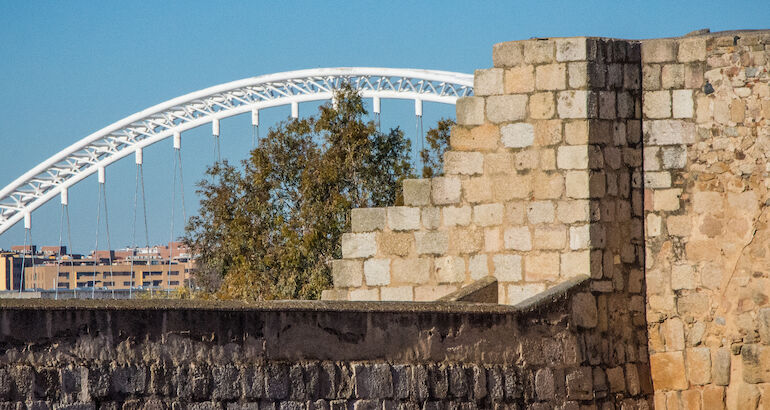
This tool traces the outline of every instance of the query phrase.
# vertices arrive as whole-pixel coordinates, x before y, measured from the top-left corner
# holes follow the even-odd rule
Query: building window
[[[110,281],[105,281],[104,283],[103,281],[103,286],[114,286],[114,282]]]
[[[177,286],[179,285],[179,281],[170,281],[170,286]]]
[[[64,283],[60,283],[58,284],[58,288],[67,289],[71,288],[70,287],[68,282],[67,284],[66,282]]]
[[[173,276],[177,276],[179,275],[179,271],[170,271],[169,275]]]
[[[65,278],[68,279],[69,277],[69,272],[59,272],[58,276],[61,278]]]

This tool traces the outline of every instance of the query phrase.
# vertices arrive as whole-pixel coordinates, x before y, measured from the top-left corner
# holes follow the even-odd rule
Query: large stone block
[[[474,95],[479,96],[498,95],[503,94],[503,69],[497,68],[488,69],[476,70],[474,76]]]
[[[528,251],[532,249],[532,241],[530,229],[526,226],[522,226],[518,227],[511,227],[504,230],[503,240],[505,249],[508,249],[522,251]]]
[[[572,90],[568,91],[562,91],[557,94],[557,111],[560,118],[589,118],[590,111],[589,106],[589,93],[585,90]]]
[[[407,206],[423,206],[430,205],[431,193],[431,179],[407,179],[403,181],[403,186],[404,204]],[[384,208],[382,211],[383,223],[384,228]]]
[[[550,64],[546,65],[541,65],[536,67],[536,88],[539,90],[562,90],[566,89],[566,74],[567,72],[565,64]]]
[[[521,256],[508,254],[497,254],[493,256],[494,276],[501,282],[513,282],[522,280],[522,261]]]
[[[482,153],[477,152],[447,151],[444,155],[444,172],[449,175],[454,174],[471,175],[478,174],[482,174],[484,169],[484,157]]]
[[[553,201],[531,201],[527,207],[527,216],[528,220],[531,224],[550,223],[554,222],[555,209]]]
[[[511,148],[525,148],[533,145],[535,138],[535,131],[533,125],[526,123],[516,123],[503,126],[501,129],[501,140],[504,147]]]
[[[353,232],[369,232],[384,229],[386,220],[384,208],[355,208],[351,210],[351,223]]]
[[[560,263],[559,253],[555,252],[542,252],[540,253],[529,253],[525,255],[524,262],[525,280],[528,282],[555,282],[559,279]]]
[[[448,249],[449,239],[446,232],[415,232],[415,239],[416,249],[418,254],[429,254],[442,255],[446,253]]]
[[[413,286],[401,286],[399,287],[386,287],[380,288],[380,301],[410,301],[414,300],[413,290]]]
[[[401,258],[392,260],[391,273],[391,283],[397,284],[400,283],[407,283],[422,284],[429,281],[431,273],[431,260],[427,258],[409,258],[399,259]]]
[[[388,285],[390,282],[390,259],[384,258],[372,258],[364,261],[364,275],[367,286],[375,286]]]
[[[687,349],[685,353],[686,357],[687,374],[688,381],[692,384],[697,385],[704,385],[711,382],[711,356],[710,349],[706,347],[702,348],[695,348]]]
[[[587,49],[586,38],[580,37],[576,38],[571,38],[559,39],[555,41],[556,51],[556,60],[560,62],[569,61],[582,61],[587,60]]]
[[[678,60],[681,62],[688,62],[705,61],[706,57],[706,38],[690,38],[681,40],[680,39],[678,50]]]
[[[643,121],[643,129],[645,136],[645,143],[652,145],[676,145],[691,144],[695,142],[697,133],[696,126],[694,123],[681,120],[658,120],[654,121]]]
[[[363,261],[357,260],[334,260],[332,263],[332,273],[334,286],[339,288],[356,287],[361,287],[363,280]]]
[[[412,250],[414,243],[414,235],[410,232],[384,232],[379,234],[378,244],[380,252],[384,255],[407,256]]]
[[[495,44],[493,47],[493,63],[495,67],[510,67],[520,65],[523,61],[523,46],[521,42],[511,41],[513,42],[506,42]]]
[[[513,305],[517,304],[546,290],[546,284],[533,283],[532,284],[514,285],[509,285],[507,289],[507,303]]]
[[[479,125],[483,124],[485,119],[484,112],[485,102],[483,97],[464,97],[458,99],[456,102],[456,115],[458,124],[463,125]]]
[[[554,62],[555,52],[554,42],[547,39],[537,39],[534,40],[523,41],[524,50],[523,51],[525,62],[532,64],[538,64]]]
[[[484,243],[483,230],[474,228],[455,228],[450,232],[449,239],[449,252],[453,254],[466,254],[478,252],[482,249]]]
[[[574,251],[563,253],[561,256],[561,276],[564,278],[574,277],[580,275],[591,275],[591,262],[590,251],[585,250],[583,251]]]
[[[432,194],[433,202],[438,205],[446,205],[459,203],[461,196],[461,183],[460,179],[452,177],[440,177],[432,179]]]
[[[462,206],[449,206],[442,209],[444,226],[450,227],[457,226],[466,226],[471,223],[472,207],[468,205],[464,205]]]
[[[453,126],[450,137],[450,145],[453,150],[468,151],[491,151],[497,148],[500,137],[500,126],[487,123],[482,125],[470,128],[471,129],[458,126]]]
[[[360,398],[383,399],[392,397],[393,391],[393,383],[390,365],[384,363],[376,364],[362,364],[358,363],[353,365],[354,378],[355,382],[355,395]]]
[[[556,250],[565,248],[567,241],[567,230],[565,226],[555,226],[549,225],[547,226],[539,226],[534,229],[533,241],[535,249]]]
[[[439,283],[450,283],[465,282],[465,260],[458,256],[444,256],[436,259],[436,278]]]
[[[650,363],[653,385],[656,390],[684,390],[688,388],[688,382],[686,376],[683,352],[677,351],[675,352],[654,353],[650,355]]]
[[[390,229],[397,231],[417,230],[420,229],[420,208],[414,207],[387,207],[387,213],[388,225]]]
[[[342,245],[342,252],[343,258],[363,258],[373,256],[377,250],[377,246],[375,233],[371,232],[366,233],[347,233],[343,234],[341,239]]]
[[[571,145],[569,146],[560,146],[557,150],[557,167],[561,169],[587,169],[589,164],[588,147],[587,145]]]
[[[530,95],[529,106],[530,117],[534,119],[549,119],[553,117],[555,113],[554,93],[548,92],[547,92]]]
[[[741,355],[743,371],[743,380],[747,383],[766,383],[770,382],[770,346],[764,346],[757,344],[745,344],[741,350]]]
[[[535,86],[534,67],[530,65],[523,65],[521,66],[515,67],[505,70],[504,77],[504,90],[506,94],[527,93],[533,91]]]
[[[502,203],[495,203],[491,204],[484,204],[473,206],[473,222],[478,226],[485,226],[500,225],[503,220],[504,208]]]
[[[670,39],[657,39],[653,40],[642,41],[641,50],[642,61],[646,64],[653,63],[672,62],[676,60],[677,56],[677,41]]]
[[[500,96],[493,96],[487,97],[486,108],[486,114],[488,119],[493,123],[509,122],[523,120],[527,114],[527,101],[528,99],[526,95],[502,95]]]

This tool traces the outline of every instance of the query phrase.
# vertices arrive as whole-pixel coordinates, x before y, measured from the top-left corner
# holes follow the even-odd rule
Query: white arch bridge
[[[0,235],[22,219],[26,229],[30,228],[31,212],[58,195],[63,205],[68,205],[67,189],[93,173],[98,173],[100,184],[104,183],[104,171],[106,166],[133,153],[138,164],[142,164],[142,148],[173,136],[175,149],[181,149],[181,132],[211,123],[213,137],[219,137],[219,120],[251,111],[252,125],[259,126],[259,109],[287,105],[291,105],[292,117],[298,117],[298,103],[332,99],[334,90],[344,83],[350,83],[365,98],[373,98],[373,112],[379,114],[381,99],[409,99],[415,101],[415,115],[422,116],[422,101],[454,104],[458,98],[473,95],[473,75],[460,73],[412,69],[370,68],[327,68],[295,71],[265,75],[226,83],[184,95],[151,107],[114,123],[74,143],[33,168],[0,190]]]

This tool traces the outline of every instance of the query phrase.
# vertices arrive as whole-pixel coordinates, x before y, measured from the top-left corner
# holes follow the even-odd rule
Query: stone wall
[[[770,408],[770,240],[768,178],[770,167],[770,91],[768,71],[770,60],[770,32],[724,33],[687,38],[651,40],[642,43],[645,195],[649,343],[657,409],[703,408],[716,409],[741,409]]]
[[[547,409],[578,409],[581,405],[649,408],[651,389],[647,366],[606,367],[616,352],[608,350],[600,334],[596,307],[588,302],[589,283],[582,278],[557,287],[520,307],[480,304],[438,302],[426,304],[323,302],[273,302],[250,306],[158,302],[150,307],[136,301],[2,301],[0,316],[0,409],[165,409],[226,410],[250,409],[442,409],[446,408]]]
[[[358,300],[431,300],[485,275],[494,275],[499,283],[499,303],[515,304],[577,274],[589,274],[600,323],[611,323],[605,330],[613,346],[618,340],[650,351],[656,408],[770,408],[770,221],[768,217],[770,161],[770,32],[741,31],[639,41],[584,38],[527,40],[494,45],[494,68],[475,73],[475,96],[457,100],[457,127],[452,131],[451,150],[445,156],[445,177],[405,182],[406,207],[353,210],[353,232],[343,239],[343,259],[334,265],[335,289],[325,297]]]
[[[352,210],[352,232],[342,237],[343,260],[333,262],[335,289],[324,294],[329,299],[364,300],[434,300],[474,280],[491,275],[499,281],[499,303],[514,304],[576,275],[592,275],[597,294],[623,292],[624,304],[643,317],[642,232],[641,73],[639,43],[616,40],[575,38],[533,40],[495,44],[493,55],[494,68],[475,71],[474,96],[457,101],[457,125],[451,132],[451,150],[445,154],[444,177],[404,181],[404,206]]]

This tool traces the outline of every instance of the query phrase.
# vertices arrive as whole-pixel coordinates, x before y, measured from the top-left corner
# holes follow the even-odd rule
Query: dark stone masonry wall
[[[129,301],[103,302],[2,301],[0,316],[0,409],[136,409],[437,409],[452,408],[551,409],[608,408],[609,404],[647,408],[651,390],[647,365],[611,350],[597,328],[597,310],[584,279],[575,279],[517,307],[464,303],[425,303],[273,302],[254,306],[171,304],[144,306]],[[622,368],[634,376],[624,380]]]

